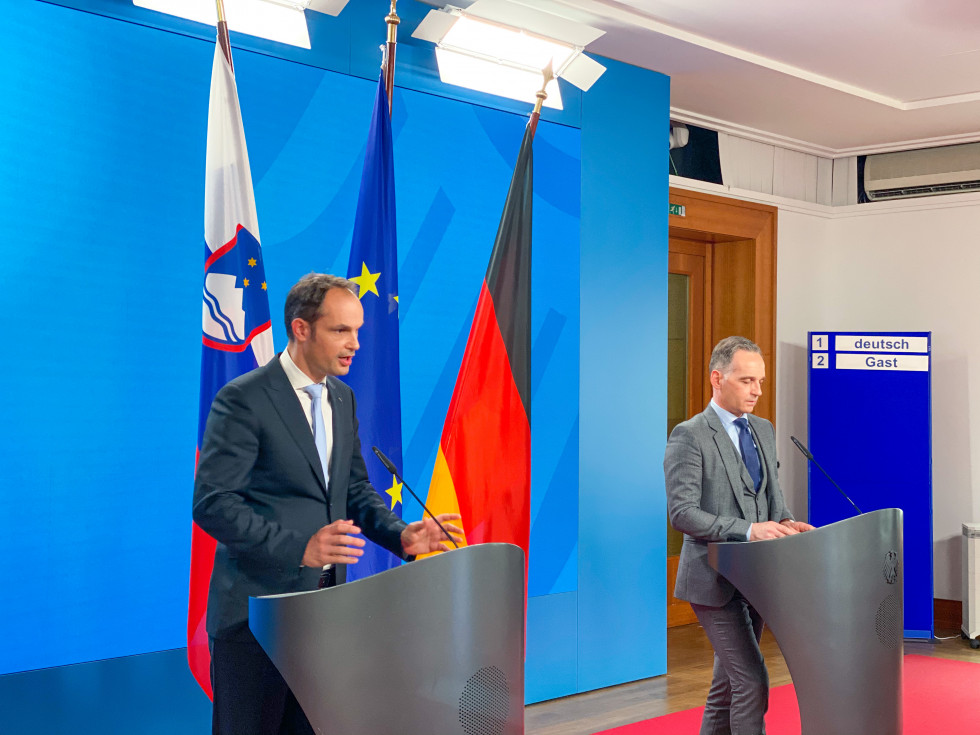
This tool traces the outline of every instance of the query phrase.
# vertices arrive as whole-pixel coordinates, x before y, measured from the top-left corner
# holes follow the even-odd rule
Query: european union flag
[[[396,514],[402,515],[401,485],[383,466],[371,450],[375,445],[400,468],[402,463],[399,352],[398,294],[394,171],[391,127],[387,95],[383,75],[379,81],[367,143],[347,276],[359,285],[359,295],[365,314],[364,326],[359,333],[360,348],[345,380],[355,392],[362,450],[372,484]],[[348,580],[359,579],[398,565],[398,559],[388,551],[369,542],[360,561],[348,567]]]

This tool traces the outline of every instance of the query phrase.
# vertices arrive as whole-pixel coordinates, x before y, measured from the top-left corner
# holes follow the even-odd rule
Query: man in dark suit
[[[723,541],[752,541],[774,539],[812,529],[811,525],[795,521],[787,508],[778,482],[775,438],[772,423],[751,415],[761,394],[766,369],[759,346],[744,337],[728,337],[717,344],[709,362],[712,401],[703,412],[675,427],[668,440],[664,463],[669,514],[672,526],[685,534],[678,567],[675,597],[689,601],[715,650],[713,677],[702,721],[700,735],[762,735],[765,731],[763,718],[768,706],[768,675],[759,645],[764,624],[760,616],[731,583],[708,566],[707,543]]]
[[[314,732],[291,692],[248,628],[248,597],[311,590],[344,582],[346,566],[357,562],[365,542],[354,534],[361,533],[405,560],[430,551],[447,550],[444,534],[430,518],[407,525],[389,510],[369,481],[358,438],[353,391],[334,376],[346,375],[358,346],[357,334],[363,323],[363,311],[352,283],[336,276],[312,273],[302,278],[289,292],[284,306],[288,348],[266,364],[228,383],[215,397],[207,422],[195,480],[193,515],[195,522],[218,541],[208,599],[207,626],[212,658],[211,675],[214,694],[213,733],[224,735],[265,735]],[[446,514],[439,519],[454,534],[461,530],[448,522],[460,516]]]

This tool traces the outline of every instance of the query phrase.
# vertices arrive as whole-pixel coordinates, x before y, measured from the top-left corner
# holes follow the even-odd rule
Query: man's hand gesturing
[[[302,565],[306,567],[322,567],[328,564],[355,564],[363,554],[364,540],[354,535],[360,533],[360,528],[353,524],[352,520],[339,520],[323,527],[310,538],[303,556]]]

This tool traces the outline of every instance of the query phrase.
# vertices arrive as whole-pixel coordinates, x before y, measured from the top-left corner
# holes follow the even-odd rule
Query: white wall
[[[971,194],[832,208],[725,189],[678,179],[672,185],[773,204],[779,207],[777,265],[777,342],[776,419],[781,465],[780,477],[791,508],[800,518],[806,515],[806,462],[789,440],[790,435],[806,437],[807,415],[806,335],[809,330],[932,331],[934,542],[935,597],[961,600],[961,523],[980,521],[980,457],[980,196]],[[897,410],[901,397],[881,396],[883,411]],[[883,420],[881,431],[898,430]]]

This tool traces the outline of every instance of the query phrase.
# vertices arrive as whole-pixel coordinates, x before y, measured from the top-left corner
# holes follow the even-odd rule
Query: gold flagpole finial
[[[555,76],[553,70],[553,62],[549,61],[548,65],[542,70],[543,82],[541,89],[536,94],[536,100],[534,109],[534,113],[540,114],[541,109],[544,102],[547,98],[546,88],[549,83],[554,80]]]
[[[397,0],[391,0],[390,9],[390,13],[386,16],[385,20],[388,27],[388,43],[397,43],[397,27],[400,23],[400,19],[396,11],[396,6]]]
[[[531,129],[532,135],[534,134],[543,104],[547,97],[546,86],[555,79],[553,68],[553,62],[549,61],[548,65],[542,71],[543,83],[541,88],[536,94],[536,100],[529,122]]]
[[[219,23],[226,22],[226,19],[224,9],[224,4],[223,0],[216,0],[217,10],[217,18]]]
[[[389,114],[391,114],[393,105],[394,72],[397,38],[397,31],[400,20],[396,11],[396,0],[391,0],[390,7],[390,12],[385,19],[387,26],[387,39],[384,61],[385,87],[388,96]]]

